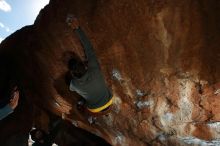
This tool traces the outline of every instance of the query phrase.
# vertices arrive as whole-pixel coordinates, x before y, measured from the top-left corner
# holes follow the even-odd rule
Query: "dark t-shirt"
[[[88,69],[85,75],[80,78],[73,78],[70,83],[70,89],[71,91],[75,91],[84,98],[86,99],[88,108],[93,109],[98,108],[104,105],[111,99],[112,95],[106,84],[97,60],[91,44],[90,42],[84,33],[80,28],[79,28],[75,30],[80,39],[81,42],[84,48],[86,56],[88,60]]]

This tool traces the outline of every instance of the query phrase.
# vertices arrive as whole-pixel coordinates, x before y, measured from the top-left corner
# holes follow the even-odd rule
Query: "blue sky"
[[[0,42],[12,33],[21,28],[27,25],[29,25],[33,24],[39,12],[43,7],[49,3],[49,0],[0,0]]]

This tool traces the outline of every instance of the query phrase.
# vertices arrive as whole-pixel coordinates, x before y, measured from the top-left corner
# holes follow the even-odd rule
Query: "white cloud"
[[[0,37],[0,44],[4,39]]]
[[[0,10],[7,12],[11,11],[11,6],[4,0],[0,0]]]
[[[4,24],[0,22],[0,27],[3,28],[5,27]]]
[[[4,30],[7,32],[11,32],[11,29],[3,24],[3,23],[0,22],[0,28],[6,29]]]

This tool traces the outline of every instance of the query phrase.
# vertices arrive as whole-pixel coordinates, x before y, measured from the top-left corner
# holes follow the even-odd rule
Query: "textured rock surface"
[[[220,0],[185,0],[181,1],[173,0],[166,0],[162,1],[156,0],[74,0],[52,0],[48,6],[41,12],[33,26],[29,26],[20,30],[6,39],[1,45],[1,53],[14,59],[16,71],[22,83],[25,94],[29,102],[48,110],[61,116],[65,114],[72,123],[103,138],[113,145],[182,145],[220,145],[220,122],[220,77],[220,16],[219,12]],[[64,76],[67,70],[65,63],[72,51],[83,59],[82,49],[78,40],[65,24],[65,19],[68,14],[75,14],[79,19],[82,27],[88,35],[92,42],[107,82],[115,95],[113,109],[109,115],[96,118],[95,124],[90,125],[88,121],[90,118],[77,112],[75,105],[77,95],[69,92],[64,80]],[[19,117],[19,113],[13,117]]]

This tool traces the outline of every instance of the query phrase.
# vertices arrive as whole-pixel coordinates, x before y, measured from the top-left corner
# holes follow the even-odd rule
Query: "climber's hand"
[[[78,29],[79,27],[79,22],[77,18],[73,18],[71,25],[71,28],[74,29]]]
[[[13,96],[10,101],[9,105],[13,110],[17,107],[19,99],[19,91],[17,90],[18,91],[14,91]]]
[[[77,18],[73,16],[68,16],[66,22],[67,20],[67,24],[73,29],[78,29],[79,27],[79,22]]]

